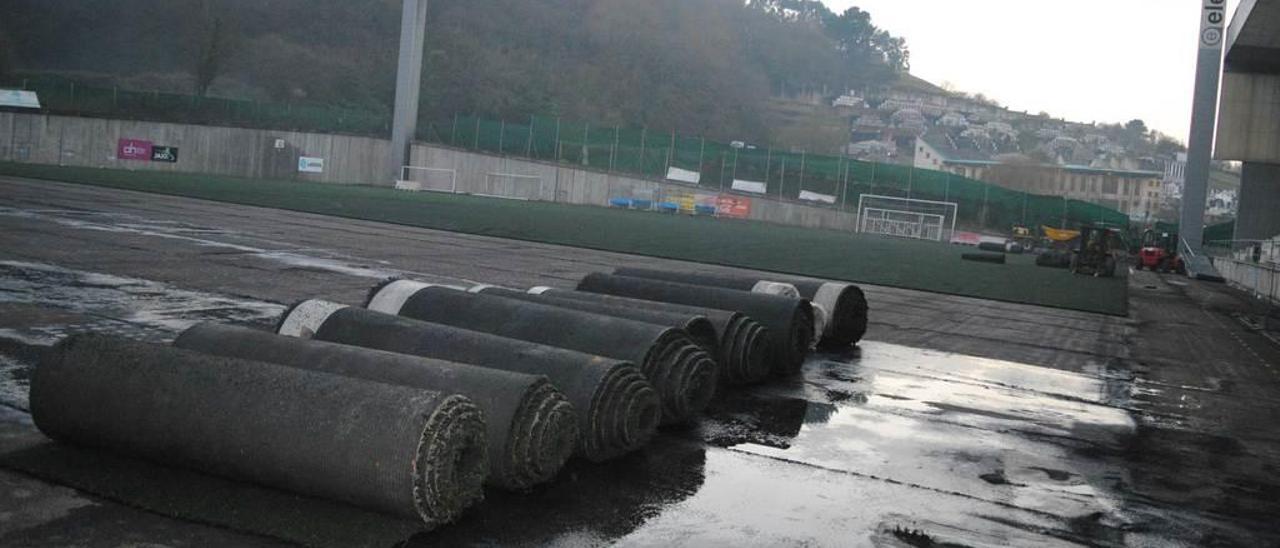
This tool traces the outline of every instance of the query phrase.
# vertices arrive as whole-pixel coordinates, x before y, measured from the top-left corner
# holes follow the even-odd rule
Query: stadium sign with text
[[[1200,44],[1202,49],[1222,48],[1225,35],[1225,27],[1227,19],[1227,0],[1203,0],[1203,15],[1200,35],[1201,39]]]
[[[717,216],[731,218],[745,219],[749,217],[752,205],[752,199],[744,197],[722,194],[717,198]]]
[[[153,144],[151,141],[125,138],[118,139],[117,150],[117,159],[123,160],[152,161]]]
[[[304,173],[324,173],[324,158],[304,157],[299,157],[298,164],[298,171]]]
[[[159,162],[176,163],[178,162],[178,148],[169,146],[152,146],[151,161]]]

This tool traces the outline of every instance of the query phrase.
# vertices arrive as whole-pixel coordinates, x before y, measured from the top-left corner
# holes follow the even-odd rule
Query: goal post
[[[542,177],[513,173],[494,173],[486,174],[485,191],[476,195],[509,199],[533,201],[542,200],[544,195],[544,186]]]
[[[875,195],[862,195],[859,199],[858,215],[856,219],[857,232],[897,237],[946,242],[954,235],[958,213],[958,204],[954,202],[946,202]]]
[[[395,188],[399,190],[414,191],[423,191],[457,193],[457,175],[456,170],[451,169],[420,166],[402,166],[400,176],[395,183]]]

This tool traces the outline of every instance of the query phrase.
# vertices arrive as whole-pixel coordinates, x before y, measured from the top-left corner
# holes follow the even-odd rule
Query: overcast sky
[[[838,12],[855,5],[872,14],[874,24],[908,40],[913,74],[935,83],[951,82],[959,90],[986,95],[1016,110],[1046,111],[1055,116],[1082,122],[1123,122],[1140,117],[1151,127],[1185,141],[1189,132],[1201,0],[823,0]],[[1229,0],[1231,14],[1239,0]]]

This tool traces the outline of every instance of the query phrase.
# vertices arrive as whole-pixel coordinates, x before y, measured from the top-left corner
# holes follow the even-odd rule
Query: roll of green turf
[[[175,347],[226,357],[248,359],[355,378],[465,396],[484,412],[487,425],[489,484],[503,489],[522,490],[550,480],[557,474],[572,453],[578,434],[578,425],[573,406],[545,377],[483,368],[445,361],[319,341],[309,341],[241,327],[204,323],[186,330],[173,343]]]
[[[45,354],[31,380],[31,411],[38,429],[56,440],[133,455],[164,464],[195,468],[209,473],[416,518],[430,528],[455,520],[467,507],[481,500],[486,468],[485,424],[481,412],[465,397],[258,362],[220,357],[164,346],[99,335],[73,335]]]
[[[662,424],[678,424],[690,421],[707,406],[716,391],[718,368],[713,357],[696,344],[683,330],[620,318],[464,291],[459,289],[404,280],[398,280],[376,289],[369,301],[369,309],[446,325],[624,360],[637,364],[657,391],[662,402]]]
[[[284,315],[279,330],[281,334],[477,365],[486,368],[535,375],[545,375],[574,405],[580,432],[577,453],[589,460],[600,462],[619,457],[642,447],[650,441],[660,421],[661,409],[657,392],[636,366],[628,362],[510,338],[320,301],[307,301],[296,306]]]

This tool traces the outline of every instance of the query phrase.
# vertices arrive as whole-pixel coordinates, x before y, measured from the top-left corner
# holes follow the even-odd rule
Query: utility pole
[[[395,101],[392,123],[391,144],[387,166],[388,184],[399,178],[403,166],[410,164],[410,144],[416,133],[421,86],[428,0],[403,0],[400,45]]]

